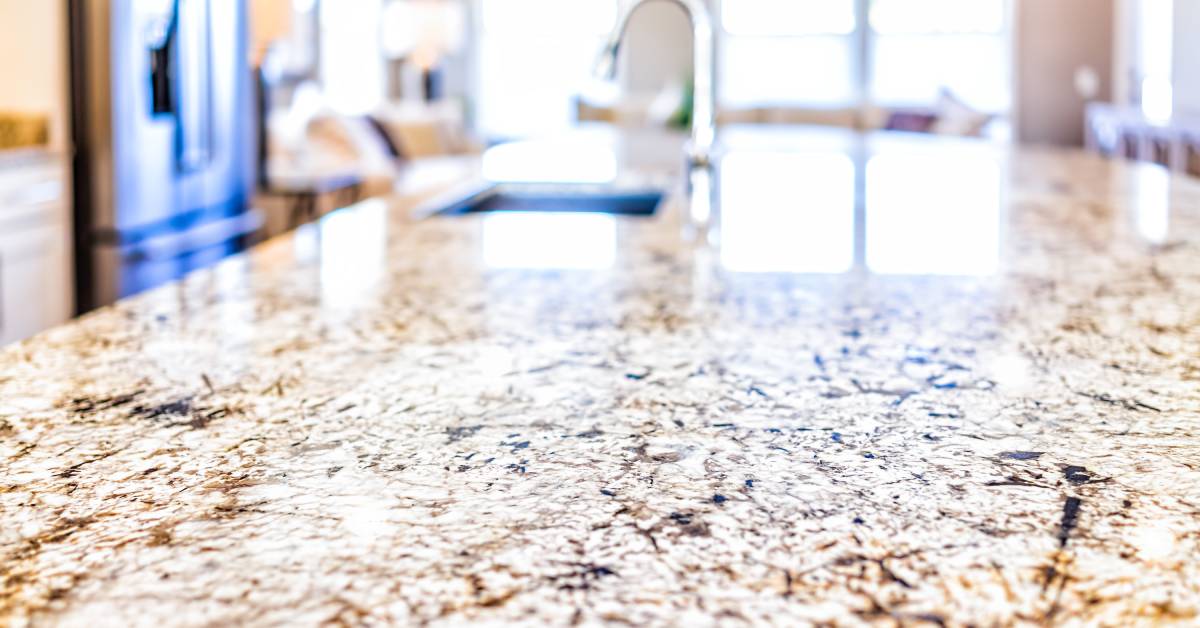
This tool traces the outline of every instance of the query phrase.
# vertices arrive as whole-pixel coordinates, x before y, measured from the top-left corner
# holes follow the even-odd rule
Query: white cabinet
[[[67,224],[62,171],[56,161],[22,165],[0,164],[0,346],[17,341],[64,322],[70,318],[72,285]]]
[[[65,243],[60,229],[47,228],[23,234],[18,242],[0,242],[0,344],[5,344],[31,336],[45,329],[66,321],[70,315],[68,296],[59,279],[67,276],[69,272],[66,263]]]

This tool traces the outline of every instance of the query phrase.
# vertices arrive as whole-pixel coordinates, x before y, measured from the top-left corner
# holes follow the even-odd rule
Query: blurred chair
[[[1185,153],[1185,171],[1189,174],[1195,176],[1200,177],[1200,132],[1193,134],[1188,134],[1185,139],[1186,152]]]
[[[1085,146],[1089,151],[1107,156],[1156,163],[1176,172],[1200,176],[1200,119],[1178,116],[1165,120],[1149,119],[1140,109],[1113,105],[1105,103],[1093,103],[1087,107],[1085,127]]]

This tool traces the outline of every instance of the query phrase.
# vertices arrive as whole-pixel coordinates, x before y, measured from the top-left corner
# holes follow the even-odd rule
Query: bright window
[[[1165,120],[1171,118],[1173,107],[1173,91],[1172,87],[1173,53],[1174,8],[1172,0],[1142,0],[1136,6],[1138,56],[1136,63],[1139,71],[1141,103],[1144,114],[1151,119]]]
[[[1008,46],[1004,38],[999,36],[971,34],[941,35],[896,35],[878,36],[873,47],[870,92],[873,102],[883,105],[928,105],[936,102],[942,90],[947,90],[974,108],[991,112],[1002,112],[1008,109],[1010,101]]]
[[[935,102],[943,88],[952,91],[957,97],[976,108],[994,112],[1006,111],[1010,103],[1010,81],[1006,7],[1005,0],[873,0],[869,20],[872,46],[870,95],[873,101],[883,104],[920,105]]]
[[[321,2],[319,8],[321,47],[321,77],[328,105],[343,113],[350,114],[364,113],[379,105],[384,100],[385,72],[379,25],[383,8],[381,0],[339,0],[335,2]]]
[[[857,22],[854,0],[735,0],[722,3],[722,24],[728,33],[739,36],[781,36],[838,34],[847,35],[854,32]]]
[[[857,95],[854,41],[848,36],[802,36],[793,38],[775,37],[728,37],[722,48],[720,84],[722,106],[738,107],[797,104],[832,107],[852,105]],[[776,68],[769,72],[761,68]]]
[[[790,105],[817,107],[856,106],[866,101],[885,106],[918,106],[934,104],[945,89],[973,107],[992,112],[1006,112],[1011,101],[1007,0],[872,0],[866,4],[850,0],[722,0],[722,15],[725,34],[723,45],[722,102],[723,106]],[[857,15],[864,6],[869,15]],[[765,73],[761,68],[777,68]]]
[[[869,19],[873,32],[884,35],[910,35],[980,33],[996,35],[1003,33],[1007,24],[1005,0],[872,0]]]
[[[616,19],[616,3],[612,0],[481,0],[479,4],[480,30],[478,55],[480,90],[479,126],[486,135],[493,137],[525,137],[564,130],[574,124],[574,100],[590,79],[590,71],[604,40]]]
[[[720,11],[720,106],[727,108],[766,106],[806,108],[855,108],[871,104],[887,107],[935,106],[943,90],[949,90],[969,106],[992,113],[1006,114],[1011,104],[1010,0],[711,0]],[[575,99],[592,83],[590,69],[616,16],[617,0],[478,0],[478,126],[490,138],[513,138],[559,132],[575,124]]]
[[[854,36],[859,20],[855,12],[855,0],[727,0],[722,3],[721,15],[724,34],[721,65],[721,100],[723,105],[737,107],[794,103],[831,107],[848,105],[856,99],[856,48]],[[775,68],[773,72],[764,72],[761,68]]]

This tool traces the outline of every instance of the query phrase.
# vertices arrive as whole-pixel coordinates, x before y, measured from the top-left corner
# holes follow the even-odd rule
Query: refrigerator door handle
[[[170,16],[166,19],[161,38],[149,50],[150,59],[151,109],[153,115],[176,115],[178,111],[175,90],[175,42],[177,38],[179,13],[178,8],[178,0],[174,1]]]
[[[214,143],[212,56],[212,38],[210,0],[175,0],[176,22],[182,21],[183,32],[180,36],[181,88],[181,109],[177,114],[177,167],[182,174],[201,172],[213,163]]]
[[[165,32],[159,44],[150,49],[152,110],[155,115],[172,115],[176,120],[175,141],[176,168],[182,174],[200,172],[210,166],[213,160],[214,129],[212,95],[212,39],[209,0],[173,0]]]

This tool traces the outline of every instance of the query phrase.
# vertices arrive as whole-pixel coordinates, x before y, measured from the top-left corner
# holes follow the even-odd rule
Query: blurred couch
[[[461,105],[455,101],[444,102],[389,104],[362,115],[347,115],[325,108],[309,112],[281,111],[273,113],[269,122],[267,167],[268,177],[278,172],[287,175],[302,171],[351,171],[362,175],[368,190],[383,192],[390,190],[398,168],[411,159],[478,153],[482,147],[468,133]]]
[[[322,190],[322,181],[351,178],[357,181],[354,191],[359,198],[384,195],[391,193],[402,169],[412,161],[446,156],[474,154],[483,150],[467,130],[462,104],[452,101],[388,104],[362,115],[346,115],[327,108],[306,108],[299,106],[273,112],[269,117],[265,185],[258,202],[267,214],[267,236],[277,234],[290,226],[288,199],[294,198],[294,190],[310,179],[315,190]],[[320,215],[347,201],[344,194],[321,195],[315,214]]]

